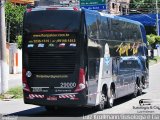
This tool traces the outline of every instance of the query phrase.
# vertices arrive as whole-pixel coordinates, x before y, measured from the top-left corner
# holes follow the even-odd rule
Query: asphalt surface
[[[23,103],[23,99],[7,101],[0,101],[0,114],[2,114],[8,116],[16,116],[19,118],[29,118],[33,117],[35,118],[40,117],[40,119],[45,118],[43,117],[48,117],[53,120],[58,119],[69,119],[71,120],[76,118],[77,119],[101,119],[99,118],[101,117],[97,118],[92,115],[100,115],[119,114],[147,114],[145,115],[154,114],[158,114],[157,119],[159,120],[160,118],[160,63],[150,67],[150,76],[149,83],[150,81],[149,88],[150,89],[146,89],[141,96],[135,97],[137,98],[132,98],[129,96],[124,97],[116,100],[113,108],[106,109],[102,111],[97,112],[95,109],[91,108],[69,108],[57,109],[59,110],[53,112],[49,112],[45,111],[44,107],[42,107],[31,105],[27,105]],[[142,99],[147,99],[152,104],[150,105],[146,105],[140,106],[139,101]],[[109,118],[104,118],[107,119]]]

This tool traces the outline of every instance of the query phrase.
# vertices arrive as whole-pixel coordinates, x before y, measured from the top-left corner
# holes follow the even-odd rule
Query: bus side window
[[[97,18],[98,20],[97,15],[92,15],[94,14],[87,13],[86,16],[86,21],[87,27],[88,37],[92,38],[93,40],[98,38],[99,34],[98,36],[99,30],[98,32],[98,27]]]
[[[118,65],[116,59],[113,59],[112,66],[112,71],[113,75],[117,75],[118,71]]]

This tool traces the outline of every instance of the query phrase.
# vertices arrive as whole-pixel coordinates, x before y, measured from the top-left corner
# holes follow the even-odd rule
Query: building
[[[34,4],[34,0],[6,0],[8,1],[15,4],[24,4],[22,5],[30,4]]]
[[[129,6],[130,0],[107,0],[108,2],[107,1],[108,7],[108,12],[109,14],[120,15],[125,15],[129,13]]]
[[[44,6],[49,5],[55,5],[60,4],[60,1],[58,0],[38,0],[38,3],[36,3],[40,6],[46,5]]]
[[[125,15],[129,13],[129,4],[131,0],[106,0],[107,9],[106,12],[110,14],[119,15]],[[34,1],[38,1],[38,5],[55,5],[62,4],[71,6],[70,5],[80,6],[78,5],[80,0],[7,0],[9,1],[16,4],[34,4]]]
[[[44,5],[69,5],[67,6],[77,5],[78,1],[79,0],[39,0],[38,3],[38,5],[41,5],[39,6]]]

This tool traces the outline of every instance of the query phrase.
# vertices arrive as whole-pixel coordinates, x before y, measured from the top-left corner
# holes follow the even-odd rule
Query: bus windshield
[[[24,30],[27,32],[37,32],[43,30],[61,30],[71,32],[78,32],[80,27],[80,12],[76,11],[66,10],[46,10],[42,11],[36,11],[28,12],[25,17],[24,20]]]

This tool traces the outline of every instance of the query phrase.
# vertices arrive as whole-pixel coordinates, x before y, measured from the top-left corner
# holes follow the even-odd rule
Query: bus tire
[[[107,106],[108,108],[112,108],[114,104],[115,95],[115,91],[112,87],[110,90],[110,97],[107,97]]]
[[[142,88],[145,89],[146,87],[145,81],[145,77],[142,77]]]
[[[143,89],[143,84],[141,80],[139,80],[138,91],[138,95],[142,95]]]
[[[106,103],[106,101],[107,99],[104,91],[102,91],[100,95],[100,102],[98,106],[97,105],[97,110],[100,111],[104,110]]]
[[[135,83],[135,88],[133,94],[132,93],[132,98],[136,98],[138,93],[138,82]]]

